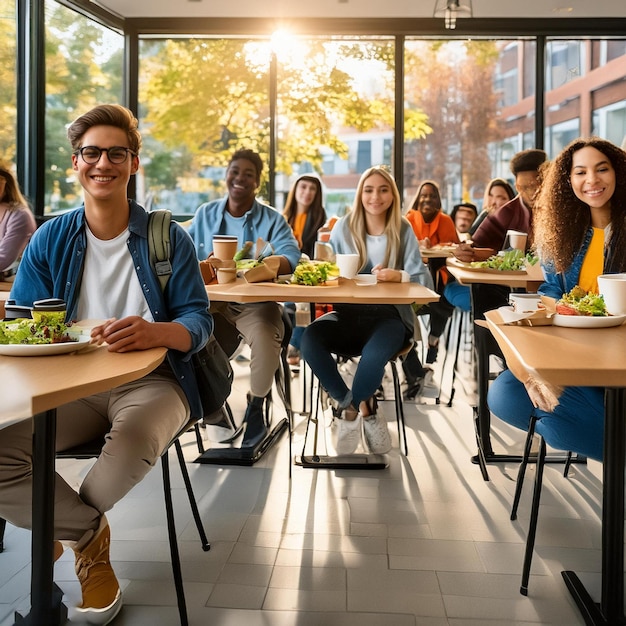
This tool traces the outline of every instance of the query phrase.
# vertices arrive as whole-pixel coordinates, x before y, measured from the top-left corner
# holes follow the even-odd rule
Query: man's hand
[[[130,316],[118,320],[114,318],[108,320],[102,324],[93,328],[91,333],[92,343],[99,345],[106,342],[108,346],[108,350],[112,352],[125,352],[135,350],[143,350],[164,344],[156,325],[138,316]]]
[[[454,256],[462,262],[468,263],[474,261],[480,261],[485,260],[497,253],[493,249],[487,248],[474,248],[473,245],[466,243],[460,243],[453,252]]]

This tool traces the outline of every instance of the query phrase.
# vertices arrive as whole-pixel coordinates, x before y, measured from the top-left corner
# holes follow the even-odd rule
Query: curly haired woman
[[[587,291],[598,293],[597,278],[599,274],[626,272],[626,152],[606,140],[592,137],[575,140],[567,146],[547,169],[535,213],[535,242],[544,266],[545,281],[538,292],[558,299],[578,284]],[[505,421],[527,431],[531,414],[537,415],[536,431],[553,447],[577,452],[598,460],[602,460],[604,419],[604,389],[597,387],[565,387],[557,405],[551,412],[535,407],[523,385],[507,370],[496,379],[489,390],[488,400],[491,411]]]

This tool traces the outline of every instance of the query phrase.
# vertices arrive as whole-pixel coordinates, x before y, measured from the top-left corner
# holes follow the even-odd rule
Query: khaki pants
[[[263,302],[244,304],[230,304],[225,307],[218,309],[238,330],[251,349],[250,378],[250,391],[253,396],[264,397],[270,392],[279,363],[282,340],[285,332],[280,305],[274,302]]]
[[[100,517],[145,477],[175,435],[189,419],[190,412],[184,393],[171,373],[162,369],[139,380],[123,385],[108,392],[99,394],[59,407],[57,411],[56,450],[61,451],[105,436],[103,451],[85,477],[78,493],[57,473],[55,484],[55,539],[78,541],[87,531],[98,527]],[[0,430],[0,516],[19,527],[31,528],[32,510],[32,420],[26,420]]]

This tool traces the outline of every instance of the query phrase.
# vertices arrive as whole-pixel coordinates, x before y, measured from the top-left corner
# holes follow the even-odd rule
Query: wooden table
[[[489,480],[486,464],[496,462],[521,462],[521,455],[498,454],[493,451],[490,434],[491,417],[487,401],[487,396],[489,381],[489,355],[488,351],[477,338],[476,345],[477,373],[477,405],[474,409],[474,415],[478,454],[471,458],[473,462],[479,464],[484,479]],[[535,293],[543,281],[540,266],[535,266],[530,273],[486,272],[469,269],[454,258],[447,260],[447,267],[449,271],[462,285],[466,285],[472,288],[476,285],[496,285]],[[551,455],[547,462],[557,462],[562,460],[561,454],[555,457]]]
[[[602,531],[602,587],[600,604],[596,604],[574,572],[564,571],[562,575],[587,624],[608,625],[624,624],[624,497],[626,458],[626,326],[598,329],[579,329],[548,326],[533,327],[501,325],[497,311],[486,313],[488,326],[509,360],[522,367],[536,378],[554,386],[592,386],[605,387],[605,412]]]
[[[227,284],[213,284],[206,287],[210,300],[224,302],[247,303],[271,301],[282,302],[297,302],[339,304],[424,304],[439,300],[439,294],[417,283],[378,283],[366,286],[358,286],[353,279],[338,278],[336,286],[320,286],[316,287],[273,283],[248,283],[239,277],[235,282]],[[339,467],[344,470],[348,465],[364,469],[379,469],[386,466],[380,455],[353,455],[351,461],[338,463],[334,457],[314,455],[316,457],[301,457],[299,464],[309,467],[334,469]],[[237,459],[236,449],[207,449],[198,462],[233,463],[233,455]],[[287,426],[287,420],[283,420],[260,445],[264,452],[277,439],[276,428]]]
[[[23,357],[0,355],[0,378],[3,388],[0,410],[0,429],[12,423],[33,417],[33,506],[31,612],[25,617],[16,616],[16,624],[36,626],[63,624],[66,618],[66,607],[61,603],[62,593],[53,582],[53,550],[56,408],[61,405],[141,378],[156,368],[165,358],[167,350],[163,348],[124,353],[107,352],[106,346],[63,355]]]
[[[345,303],[374,304],[423,304],[439,300],[439,295],[418,283],[376,283],[375,285],[359,286],[351,279],[339,278],[336,286],[307,286],[272,283],[246,283],[244,279],[238,278],[235,282],[227,284],[213,284],[205,286],[210,300],[240,303],[247,303],[271,301],[282,302],[303,302],[312,303],[319,302],[331,304]]]

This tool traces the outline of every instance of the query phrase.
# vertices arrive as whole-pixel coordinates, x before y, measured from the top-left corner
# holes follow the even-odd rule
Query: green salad
[[[561,304],[574,309],[579,315],[590,316],[607,316],[608,314],[603,296],[589,292],[588,294],[581,286],[576,286],[570,291],[563,295],[561,299],[557,301],[556,313],[561,313],[566,312],[561,310]]]
[[[43,344],[62,343],[78,340],[74,337],[67,334],[67,325],[63,322],[59,322],[58,318],[51,323],[50,316],[44,316],[38,321],[24,318],[5,321],[0,321],[0,344]]]
[[[524,270],[527,264],[534,265],[538,262],[538,257],[531,252],[527,253],[516,249],[512,249],[497,255],[495,255],[483,261],[474,261],[470,263],[471,267],[493,269],[503,271],[519,271]]]
[[[295,284],[315,286],[325,283],[328,279],[338,277],[339,273],[339,269],[335,264],[325,261],[300,261],[294,270],[292,275],[291,282]]]

